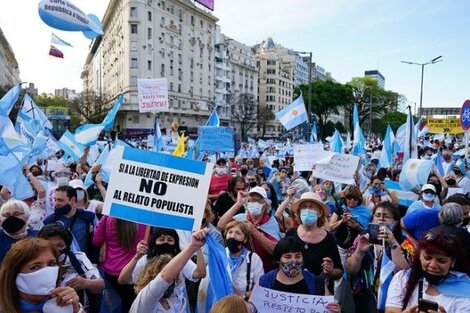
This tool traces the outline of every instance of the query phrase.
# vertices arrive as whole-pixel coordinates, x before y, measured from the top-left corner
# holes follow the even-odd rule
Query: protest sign
[[[294,157],[295,161],[294,166],[295,171],[311,171],[313,166],[315,162],[325,157],[323,153],[324,151],[322,144],[300,144],[298,145],[294,145]]]
[[[463,133],[463,131],[461,127],[461,123],[459,118],[428,118],[427,121],[427,125],[429,132],[429,133],[448,134],[458,134]]]
[[[228,127],[223,127],[208,126],[200,128],[199,139],[199,147],[200,151],[230,152],[234,151],[233,133],[233,129]]]
[[[360,158],[357,156],[346,154],[341,154],[328,151],[325,151],[321,160],[315,162],[312,168],[312,175],[318,178],[327,179],[335,182],[349,184],[354,184],[354,175],[357,169]]]
[[[262,287],[258,285],[253,289],[250,301],[254,304],[259,313],[295,312],[302,313],[323,313],[328,311],[325,309],[326,304],[334,301],[333,296],[320,296],[304,294],[298,294],[274,290]]]
[[[113,151],[115,156],[103,209],[103,214],[118,218],[154,226],[178,229],[189,231],[199,229],[203,216],[212,170],[212,164],[192,160],[154,152],[126,147],[116,147]]]
[[[167,78],[160,78],[158,79],[138,79],[138,87],[139,109],[139,113],[151,112],[153,113],[159,111],[169,111],[168,88]]]

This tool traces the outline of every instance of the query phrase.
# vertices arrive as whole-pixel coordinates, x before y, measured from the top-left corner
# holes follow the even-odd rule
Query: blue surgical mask
[[[301,212],[300,217],[303,224],[307,226],[310,226],[317,222],[318,218],[318,215],[316,211],[312,209],[302,209]]]
[[[433,201],[435,197],[435,195],[431,193],[423,193],[422,198],[423,200],[428,201]]]

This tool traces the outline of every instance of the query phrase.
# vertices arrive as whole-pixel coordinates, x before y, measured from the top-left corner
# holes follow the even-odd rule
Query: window
[[[163,11],[164,10],[166,9],[166,5],[164,1],[159,2],[161,3],[161,7]]]
[[[132,86],[136,86],[137,84],[137,76],[130,76],[130,83]]]
[[[173,5],[169,5],[169,12],[172,14],[174,14],[174,6]]]
[[[139,124],[139,115],[133,115],[133,123],[135,124]]]
[[[137,41],[131,41],[131,51],[137,51]]]
[[[274,60],[267,60],[267,65],[276,65],[276,61]]]
[[[147,14],[147,19],[150,23],[152,20],[152,12],[148,11]]]
[[[170,43],[173,48],[174,40],[173,36],[170,36]]]
[[[152,62],[153,61],[149,60],[147,62],[147,68],[150,72],[152,69]]]
[[[137,34],[138,32],[138,25],[136,24],[131,24],[131,34]]]
[[[173,76],[174,74],[173,70],[173,66],[171,64],[170,67],[170,76]]]
[[[178,54],[178,64],[182,64],[182,54]]]
[[[131,63],[130,67],[133,68],[138,68],[138,59],[136,58],[131,58]]]
[[[160,26],[163,27],[165,26],[165,18],[163,17],[161,17]]]
[[[161,72],[160,70],[161,77],[164,77],[165,75],[165,64],[161,64]]]
[[[200,20],[200,27],[203,29],[204,28],[204,24],[203,20]]]
[[[152,38],[152,28],[148,28],[148,33],[147,34],[148,40],[151,40]]]
[[[130,10],[130,17],[137,17],[137,8],[135,7],[131,7]]]
[[[169,84],[169,90],[172,91],[173,91],[173,85],[174,85],[171,81]]]
[[[160,39],[160,43],[163,43],[165,40],[165,33],[163,32],[162,31]]]
[[[267,74],[276,74],[276,70],[274,69],[267,69]]]
[[[190,22],[192,26],[195,26],[195,20],[194,16],[191,15],[190,18]]]
[[[178,84],[178,90],[176,91],[181,92],[182,88],[181,90],[181,84]]]

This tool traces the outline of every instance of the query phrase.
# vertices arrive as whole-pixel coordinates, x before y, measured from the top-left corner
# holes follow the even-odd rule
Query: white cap
[[[436,189],[434,185],[430,184],[426,184],[422,186],[421,191],[424,192],[426,190],[431,190],[435,193],[436,193]]]
[[[78,179],[74,179],[69,182],[69,186],[70,186],[75,189],[80,188],[84,190],[85,190],[84,184],[82,180]]]
[[[255,193],[261,196],[265,199],[267,199],[267,194],[265,189],[259,186],[256,186],[249,190],[249,194]]]

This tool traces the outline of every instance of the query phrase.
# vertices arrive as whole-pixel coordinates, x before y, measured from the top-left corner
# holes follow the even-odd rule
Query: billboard
[[[214,9],[214,0],[195,0],[195,2],[199,3],[209,9],[213,11]]]

